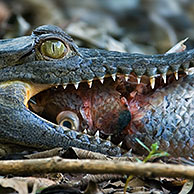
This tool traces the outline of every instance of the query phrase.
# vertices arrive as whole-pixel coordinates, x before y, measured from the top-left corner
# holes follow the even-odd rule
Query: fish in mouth
[[[174,135],[175,139],[178,135],[182,137],[181,130],[184,127],[177,122],[172,120],[180,117],[178,110],[183,106],[186,106],[191,122],[193,117],[193,100],[191,100],[188,106],[183,105],[184,102],[178,103],[176,102],[178,98],[174,97],[180,92],[187,90],[189,97],[189,92],[193,93],[193,89],[189,86],[185,87],[187,80],[186,75],[182,70],[178,78],[172,74],[167,75],[165,82],[161,75],[155,78],[154,89],[148,76],[142,76],[140,84],[135,74],[130,74],[127,78],[122,75],[118,75],[115,79],[108,77],[102,81],[98,80],[94,80],[91,87],[86,82],[80,83],[78,89],[72,85],[68,85],[65,89],[61,86],[55,87],[40,93],[33,97],[32,101],[29,101],[29,106],[32,111],[44,118],[55,123],[69,128],[78,131],[92,135],[100,136],[100,138],[109,140],[113,143],[127,150],[132,148],[135,153],[144,155],[145,151],[138,143],[135,139],[138,138],[147,145],[150,145],[156,141],[160,142],[160,147],[174,156],[180,156],[180,152],[177,148],[174,143],[168,142],[168,136]],[[177,146],[184,148],[184,138],[182,144],[178,142]],[[186,154],[187,149],[183,149],[183,154]],[[174,139],[175,144],[178,140]],[[190,93],[190,99],[192,96]]]

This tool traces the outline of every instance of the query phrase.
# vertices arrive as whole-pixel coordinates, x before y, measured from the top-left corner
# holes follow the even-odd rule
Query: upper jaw
[[[155,81],[158,76],[162,77],[165,84],[166,82],[166,76],[171,71],[177,80],[179,76],[179,72],[181,69],[188,73],[189,73],[189,68],[193,67],[192,58],[194,50],[182,52],[178,54],[173,53],[169,54],[151,56],[147,56],[139,54],[134,54],[124,53],[94,49],[78,48],[71,38],[61,29],[55,26],[49,25],[45,25],[37,28],[33,31],[32,35],[28,37],[31,40],[29,45],[26,44],[27,52],[21,52],[22,56],[18,55],[20,58],[15,61],[15,65],[4,68],[6,69],[1,69],[1,81],[14,80],[22,80],[26,82],[31,82],[37,84],[48,84],[52,86],[61,85],[65,87],[69,84],[74,84],[77,89],[80,82],[87,82],[90,88],[92,86],[93,80],[98,79],[103,83],[105,77],[111,76],[115,81],[117,76],[124,75],[126,82],[130,77],[131,73],[136,75],[138,85],[141,81],[143,76],[149,76],[151,88],[154,89],[155,85]],[[40,49],[41,45],[46,41],[52,39],[57,40],[63,43],[68,51],[64,57],[59,59],[45,58]]]

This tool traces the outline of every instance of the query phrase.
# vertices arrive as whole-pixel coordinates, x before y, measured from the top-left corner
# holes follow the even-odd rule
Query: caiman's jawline
[[[131,75],[134,75],[134,85],[138,87],[137,83],[141,86],[148,77],[148,91],[155,91],[159,84],[157,80],[161,78],[162,85],[168,81],[167,76],[171,71],[176,80],[179,76],[179,72],[183,70],[187,74],[190,68],[194,67],[194,49],[188,50],[178,53],[154,55],[131,54],[97,49],[79,48],[70,37],[63,30],[58,27],[50,25],[44,25],[35,29],[30,36],[22,37],[14,39],[0,40],[0,143],[9,143],[42,149],[48,149],[56,147],[61,147],[66,148],[73,146],[84,149],[103,153],[109,155],[115,155],[120,156],[122,151],[119,147],[112,144],[99,138],[84,135],[72,130],[66,130],[62,127],[47,121],[26,108],[27,101],[32,96],[44,90],[49,92],[48,88],[54,86],[62,87],[66,88],[68,84],[73,85],[79,89],[84,81],[88,83],[87,91],[97,82],[106,84],[105,77],[110,76],[114,81],[118,74],[124,76],[124,82],[131,81]],[[184,153],[176,153],[185,157],[189,156],[194,158],[193,130],[193,114],[192,110],[193,100],[193,75],[188,75],[179,81],[175,80],[174,85],[177,89],[176,94],[169,90],[169,96],[166,97],[165,112],[163,107],[159,107],[160,114],[156,111],[150,111],[143,120],[145,128],[137,134],[133,133],[129,136],[128,143],[134,147],[136,135],[143,139],[144,143],[148,146],[156,140],[163,142],[164,150],[168,150],[173,153],[177,150],[185,149]],[[125,100],[121,99],[120,103],[122,107],[126,108]],[[135,93],[130,89],[132,99]],[[163,120],[160,122],[162,114]],[[185,115],[177,115],[180,114],[185,113]],[[157,128],[158,123],[161,125]],[[34,88],[38,85],[38,89]],[[180,99],[180,91],[182,91]]]
[[[152,92],[157,89],[165,86],[170,84],[174,81],[185,75],[186,75],[186,73],[182,70],[183,71],[180,70],[177,74],[173,75],[174,74],[169,72],[167,76],[166,74],[165,82],[163,77],[159,75],[157,76],[155,76],[154,82],[154,84],[152,79],[150,82],[150,78],[147,76],[145,76],[141,77],[141,80],[139,80],[140,78],[133,74],[126,76],[120,74],[116,75],[117,74],[110,76],[111,75],[106,75],[105,77],[100,79],[96,78],[91,81],[82,80],[80,83],[77,83],[73,84],[76,90],[77,89],[79,88],[79,84],[87,83],[88,84],[88,88],[89,90],[92,86],[93,82],[98,81],[98,79],[101,83],[102,84],[108,79],[112,78],[114,82],[115,80],[116,82],[117,77],[124,77],[122,78],[126,80],[124,81],[129,81],[131,76],[132,77],[134,82],[136,80],[133,79],[138,79],[136,81],[137,83],[133,82],[136,86],[140,84],[146,84],[146,85],[150,92]],[[27,107],[27,105],[29,101],[33,96],[37,95],[41,92],[53,87],[57,88],[60,86],[62,86],[65,90],[68,85],[73,85],[71,84],[62,85],[58,84],[38,84],[27,82],[26,83],[26,87],[28,91],[28,94],[25,99],[24,103]],[[189,73],[192,73],[194,68],[191,68],[187,70],[187,74]],[[4,83],[6,86],[6,84],[10,84],[13,82],[11,81],[9,81]],[[15,81],[15,80],[13,81],[14,83]],[[134,84],[133,87],[134,89]]]

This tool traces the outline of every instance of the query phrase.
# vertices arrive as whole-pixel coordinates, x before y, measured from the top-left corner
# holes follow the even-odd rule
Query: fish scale
[[[157,98],[159,94],[164,96],[162,103],[152,105],[152,100],[149,101],[151,105],[145,107],[143,111],[144,115],[140,120],[141,126],[140,130],[137,126],[136,129],[137,133],[127,137],[128,146],[133,148],[136,153],[142,152],[142,148],[139,148],[137,141],[131,141],[132,137],[134,140],[136,137],[145,142],[147,146],[149,146],[156,141],[160,143],[160,149],[164,150],[168,152],[172,155],[177,157],[179,156],[186,157],[190,157],[194,158],[194,123],[194,75],[188,76],[190,77],[181,78],[178,82],[174,82],[171,86],[156,91],[153,98]],[[180,91],[186,91],[181,94]],[[158,103],[156,100],[154,103]],[[130,143],[133,142],[133,144]]]

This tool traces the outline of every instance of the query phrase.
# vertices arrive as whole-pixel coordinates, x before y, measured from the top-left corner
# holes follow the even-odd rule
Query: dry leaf
[[[193,180],[188,180],[183,186],[183,187],[179,193],[180,194],[187,194],[192,190],[193,186]]]
[[[28,193],[28,189],[31,188],[32,190],[31,194],[35,194],[37,190],[37,189],[41,189],[55,184],[55,182],[48,179],[42,178],[29,177],[25,178],[19,177],[16,177],[12,178],[0,178],[0,184],[1,186],[6,188],[8,187],[13,189],[19,193],[20,194],[26,194]]]

